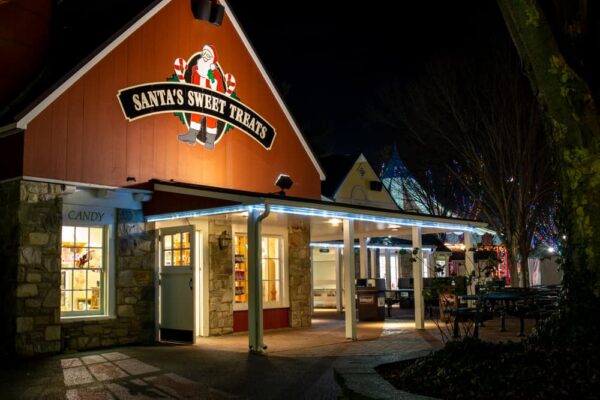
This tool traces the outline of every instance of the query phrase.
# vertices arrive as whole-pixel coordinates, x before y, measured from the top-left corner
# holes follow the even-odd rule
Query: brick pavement
[[[358,342],[345,340],[343,316],[334,312],[315,312],[313,328],[273,330],[265,333],[265,342],[269,347],[265,356],[247,354],[247,335],[243,333],[203,339],[198,345],[161,345],[145,347],[132,346],[30,360],[11,365],[4,362],[0,372],[0,397],[4,399],[179,399],[281,398],[334,399],[342,393],[333,379],[333,368],[343,363],[385,362],[386,359],[415,352],[432,350],[442,345],[437,327],[429,321],[425,330],[415,331],[410,313],[395,309],[394,318],[383,322],[358,323]],[[482,337],[489,340],[517,340],[518,319],[507,319],[508,332],[499,333],[499,321],[489,321],[481,331]]]

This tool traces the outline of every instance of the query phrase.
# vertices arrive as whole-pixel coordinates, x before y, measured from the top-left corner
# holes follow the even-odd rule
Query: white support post
[[[337,259],[336,257],[337,262],[336,269],[336,307],[338,312],[342,312],[343,308],[343,300],[342,296],[343,290],[343,265],[341,255],[341,250],[336,248]]]
[[[401,278],[403,277],[402,272],[402,268],[401,264],[402,260],[402,256],[399,251],[395,256],[396,260],[396,275],[397,279]],[[398,285],[398,281],[397,280],[396,285]]]
[[[367,242],[368,238],[364,237],[359,237],[359,243],[360,247],[359,250],[360,274],[359,278],[368,278],[368,255]]]
[[[356,294],[355,273],[354,250],[354,221],[346,219],[343,222],[344,258],[344,272],[345,294],[345,330],[346,338],[354,340],[357,340],[356,306],[355,292]]]
[[[413,226],[412,229],[412,243],[413,249],[419,249],[416,253],[413,251],[412,256],[414,260],[412,263],[414,288],[415,318],[415,325],[416,329],[424,329],[424,309],[423,286],[423,259],[422,242],[421,227]]]
[[[266,348],[263,339],[263,314],[262,291],[262,248],[261,221],[268,216],[269,212],[268,205],[265,205],[265,211],[262,215],[259,210],[255,208],[249,211],[247,226],[248,236],[248,328],[249,348],[251,352],[263,353]]]
[[[465,268],[467,276],[470,276],[475,270],[475,261],[474,259],[475,253],[472,249],[474,248],[473,234],[469,232],[464,232],[465,257]],[[468,294],[474,294],[474,283],[468,287]]]
[[[391,270],[391,252],[388,248],[385,251],[385,264],[386,284],[386,289],[391,289],[391,282],[392,277]]]

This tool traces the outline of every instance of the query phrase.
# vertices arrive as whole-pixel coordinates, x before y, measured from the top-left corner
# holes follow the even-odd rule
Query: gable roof
[[[98,1],[89,0],[85,2],[71,1],[63,1],[53,5],[50,37],[47,49],[39,64],[34,70],[34,74],[24,82],[20,82],[19,93],[6,93],[12,97],[0,106],[0,131],[7,131],[6,127],[11,125],[16,129],[16,121],[32,109],[103,50],[107,46],[159,4],[163,0],[132,0],[118,4],[119,13],[115,13],[107,7],[98,7]],[[114,5],[117,0],[101,0]]]
[[[320,158],[320,160],[327,176],[327,179],[321,182],[321,191],[322,195],[332,199],[345,179],[358,158],[360,154],[354,153],[347,154],[338,154]]]
[[[321,183],[321,191],[323,196],[335,201],[350,201],[344,198],[343,189],[348,182],[352,182],[354,169],[356,165],[360,163],[365,164],[367,168],[371,171],[373,177],[372,180],[381,180],[379,176],[371,164],[362,153],[352,153],[340,155],[332,155],[321,159],[322,165],[324,164],[328,179]],[[389,206],[395,209],[401,209],[389,192],[387,188],[383,185],[382,190],[388,197],[385,202],[389,201]],[[374,204],[379,202],[378,207],[385,208],[379,200],[371,199],[366,201]]]
[[[163,8],[173,0],[156,0],[117,32],[108,40],[52,86],[14,117],[14,123],[7,124],[8,128],[25,129],[30,122],[76,82],[116,48],[120,44],[140,28]],[[258,69],[297,137],[319,175],[321,180],[325,180],[325,174],[308,143],[288,109],[288,108],[269,76],[261,61],[251,45],[233,12],[225,0],[219,2],[224,6],[226,14]]]
[[[415,211],[425,214],[431,214],[431,212],[424,203],[423,197],[426,193],[418,181],[410,172],[404,163],[401,159],[396,145],[394,145],[391,156],[381,174],[380,179],[392,198],[401,209]],[[443,209],[442,205],[433,198],[432,203],[436,205],[436,208]]]

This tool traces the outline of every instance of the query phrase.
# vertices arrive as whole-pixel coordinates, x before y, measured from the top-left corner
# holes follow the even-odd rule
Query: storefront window
[[[282,299],[281,277],[283,264],[281,250],[282,239],[277,237],[262,237],[262,279],[263,303],[280,303]],[[248,253],[247,236],[236,235],[234,239],[235,285],[234,289],[235,303],[242,304],[248,302],[248,264],[247,266]]]
[[[163,247],[162,245],[163,266],[168,267],[189,267],[191,264],[191,255],[190,232],[177,232],[175,233],[163,235]]]
[[[281,291],[280,256],[280,239],[272,237],[262,237],[262,268],[263,290],[263,302],[279,302],[281,299]]]
[[[386,272],[387,268],[386,263],[386,255],[381,255],[379,259],[380,277],[385,278],[386,280],[390,279],[390,289],[397,289],[398,279],[398,274],[397,251],[390,251],[390,255],[389,259],[390,265],[390,277],[387,276]]]
[[[106,226],[62,226],[61,262],[61,313],[66,316],[80,314],[85,315],[102,314],[105,300],[104,290],[105,286],[106,255]]]
[[[234,260],[235,266],[234,275],[235,285],[234,289],[235,303],[247,303],[248,299],[247,261],[247,236],[242,236],[236,235],[234,239]]]

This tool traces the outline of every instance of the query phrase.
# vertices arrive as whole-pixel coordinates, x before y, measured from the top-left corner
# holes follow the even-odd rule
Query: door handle
[[[193,278],[190,278],[189,283],[189,287],[191,291],[193,288]]]

